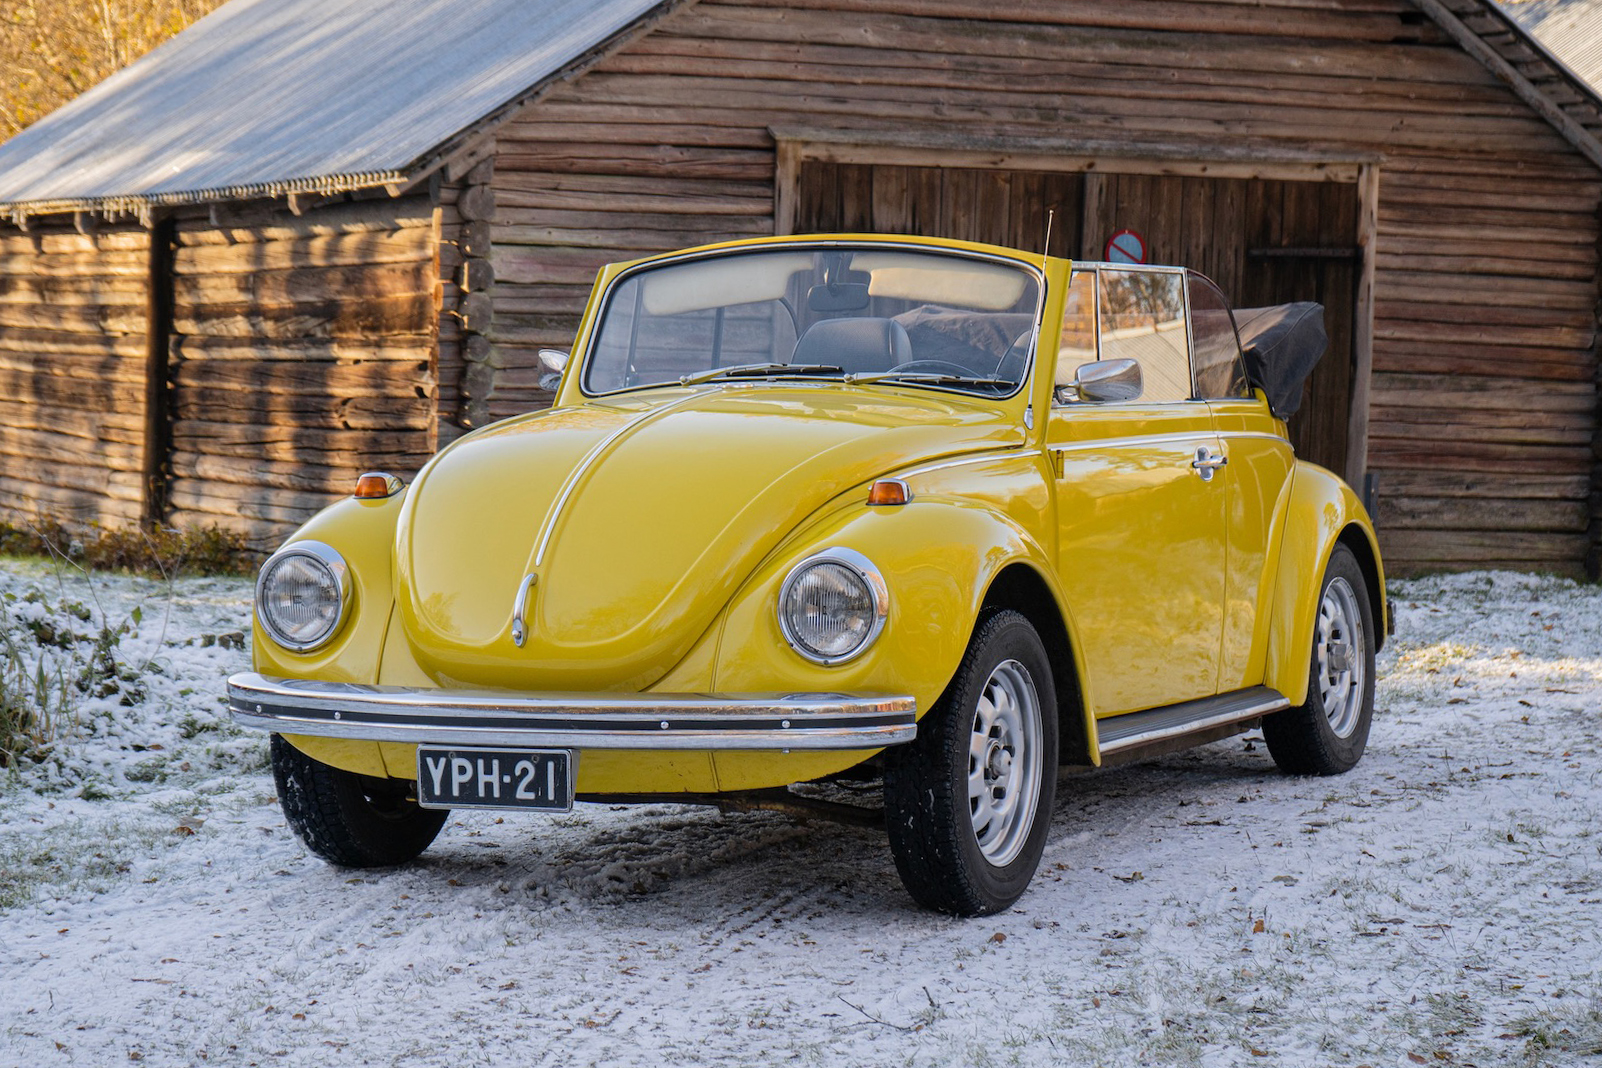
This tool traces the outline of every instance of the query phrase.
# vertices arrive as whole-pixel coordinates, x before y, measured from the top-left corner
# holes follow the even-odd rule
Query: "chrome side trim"
[[[1094,439],[1064,443],[1048,443],[1045,448],[1049,452],[1067,452],[1108,447],[1120,447],[1143,444],[1162,444],[1195,441],[1216,442],[1220,436],[1210,428],[1204,430],[1182,431],[1147,435]]]
[[[852,695],[825,693],[715,695],[652,693],[535,693],[429,690],[276,678],[244,672],[228,679],[230,713],[240,725],[277,733],[366,740],[430,744],[662,750],[705,750],[874,749],[910,741],[916,736],[916,700],[909,695]]]
[[[1265,686],[1258,686],[1206,698],[1097,720],[1098,747],[1102,753],[1109,753],[1269,714],[1289,707],[1290,701],[1277,691]]]

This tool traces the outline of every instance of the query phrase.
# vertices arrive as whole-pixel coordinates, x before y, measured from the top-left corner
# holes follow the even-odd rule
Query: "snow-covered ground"
[[[222,680],[247,662],[228,636],[247,627],[246,581],[96,578],[93,596],[75,578],[66,593],[116,622],[143,608],[118,654],[127,665],[154,661],[133,708],[113,694],[85,702],[56,756],[0,786],[0,1065],[224,1064],[345,1065],[951,1064],[1598,1065],[1602,1047],[1602,791],[1597,731],[1602,700],[1602,590],[1552,579],[1480,574],[1398,584],[1398,634],[1383,658],[1379,708],[1367,756],[1355,772],[1332,780],[1281,777],[1252,735],[1138,766],[1066,778],[1041,873],[1016,909],[966,923],[914,910],[900,888],[882,834],[869,829],[664,804],[630,809],[585,804],[563,818],[459,817],[415,866],[384,872],[337,871],[306,852],[284,825],[265,764],[265,742],[225,722]],[[0,609],[19,619],[27,589],[64,596],[48,569],[0,562]]]

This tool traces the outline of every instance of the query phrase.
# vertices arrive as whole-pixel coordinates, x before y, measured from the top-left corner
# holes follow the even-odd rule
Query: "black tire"
[[[915,741],[886,751],[885,810],[891,851],[906,889],[921,906],[962,916],[989,915],[1008,908],[1023,894],[1039,863],[1050,826],[1057,775],[1057,706],[1049,659],[1037,632],[1024,616],[1009,609],[982,615],[951,685],[919,724]],[[977,814],[991,800],[1014,801],[1017,809]],[[970,761],[984,779],[976,799],[970,799]],[[972,755],[976,735],[989,739],[983,761]],[[981,699],[985,699],[994,722],[981,731]],[[996,709],[1010,700],[1018,715]],[[1036,715],[1027,708],[1032,697]]]
[[[271,736],[272,763],[279,801],[288,823],[310,851],[339,866],[356,868],[389,867],[413,860],[434,840],[449,814],[444,810],[424,809],[408,798],[407,784],[397,780],[379,779],[347,772],[313,760],[278,735]]]
[[[1292,774],[1331,775],[1347,772],[1361,760],[1370,730],[1374,699],[1375,628],[1367,584],[1354,555],[1343,545],[1337,545],[1330,557],[1320,586],[1319,609],[1315,622],[1307,699],[1300,705],[1264,718],[1263,734],[1271,756],[1282,771]]]

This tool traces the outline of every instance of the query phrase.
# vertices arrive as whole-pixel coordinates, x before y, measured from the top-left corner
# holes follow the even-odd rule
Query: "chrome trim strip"
[[[823,693],[718,695],[663,693],[519,693],[500,691],[427,690],[276,678],[244,672],[228,679],[230,713],[240,725],[277,733],[425,744],[671,750],[874,749],[910,741],[916,736],[916,700],[909,695],[852,695]]]
[[[1097,720],[1098,748],[1103,753],[1111,753],[1156,741],[1180,736],[1273,713],[1289,707],[1290,701],[1272,688],[1258,686],[1213,697]]]
[[[563,484],[554,502],[543,520],[532,565],[537,568],[543,564],[546,551],[568,501],[593,468],[615,443],[642,425],[679,408],[714,390],[693,390],[689,395],[664,405],[648,409],[625,422],[591,449],[574,467]]]
[[[793,250],[836,249],[920,252],[986,261],[1023,270],[1039,282],[1031,351],[1016,388],[1005,396],[987,397],[952,388],[927,385],[919,387],[984,400],[1011,400],[1027,390],[1038,356],[1038,340],[1048,296],[1048,283],[1044,260],[1038,265],[1026,258],[1029,254],[1016,250],[1016,255],[950,247],[935,239],[904,241],[881,238],[855,238],[843,236],[781,235],[771,238],[668,253],[634,264],[610,280],[597,305],[598,313],[581,352],[576,345],[574,355],[581,357],[578,387],[581,395],[592,400],[677,384],[671,381],[590,393],[586,380],[600,323],[604,319],[616,289],[628,279],[652,269],[723,256]]]
[[[953,459],[931,461],[902,471],[898,477],[905,480],[950,468],[985,462],[1019,454],[1020,446],[1006,446],[991,449],[979,454]]]
[[[1121,447],[1131,445],[1158,443],[1175,443],[1193,441],[1217,442],[1220,435],[1210,429],[1112,438],[1101,438],[1063,444],[1049,444],[1045,445],[1047,452],[1065,452],[1106,447]]]

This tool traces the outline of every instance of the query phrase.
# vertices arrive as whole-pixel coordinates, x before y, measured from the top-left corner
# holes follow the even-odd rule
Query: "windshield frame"
[[[610,279],[595,306],[597,311],[587,327],[575,384],[581,396],[588,399],[606,398],[652,390],[695,388],[699,386],[805,385],[815,387],[819,383],[831,383],[847,389],[868,386],[891,386],[939,392],[976,400],[1001,402],[1016,398],[1031,382],[1037,361],[1048,294],[1048,279],[1044,264],[1024,258],[1025,254],[1007,255],[976,249],[955,248],[945,244],[873,239],[801,239],[760,242],[682,252],[658,257],[629,266]],[[977,260],[1021,270],[1035,281],[1037,302],[1033,311],[1029,351],[1015,387],[1007,393],[986,394],[955,385],[889,377],[867,382],[853,382],[835,374],[750,376],[685,385],[674,379],[592,391],[587,381],[611,303],[622,285],[639,274],[659,268],[703,260],[786,251],[824,251],[836,249],[888,251],[925,254]]]

